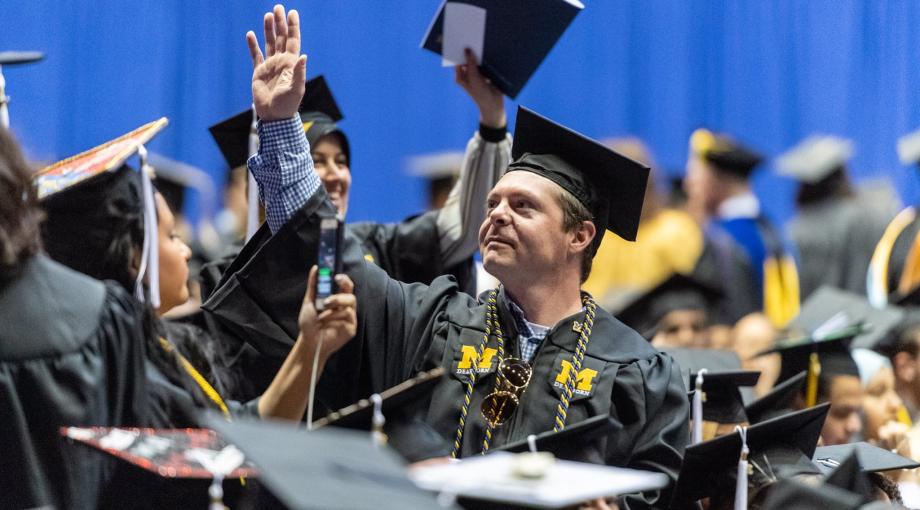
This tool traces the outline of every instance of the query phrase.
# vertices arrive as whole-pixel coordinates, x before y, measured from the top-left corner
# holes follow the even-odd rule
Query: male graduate
[[[397,282],[363,258],[354,238],[347,236],[343,250],[345,270],[355,282],[359,314],[358,332],[352,342],[322,344],[319,357],[324,369],[316,397],[323,405],[337,407],[393,385],[426,368],[443,365],[449,372],[434,390],[424,419],[451,443],[448,454],[457,457],[471,456],[534,433],[562,429],[596,415],[610,415],[624,427],[607,438],[600,455],[608,464],[663,472],[675,480],[688,437],[689,406],[679,369],[669,356],[655,351],[648,342],[600,308],[580,289],[605,228],[634,240],[648,170],[593,141],[522,108],[518,115],[512,165],[488,195],[486,219],[478,232],[485,268],[503,284],[480,301],[459,291],[452,277],[437,277],[430,286]],[[296,112],[304,87],[306,58],[300,55],[298,15],[279,6],[267,17],[265,58],[252,31],[247,36],[254,63],[253,92],[262,146],[248,164],[260,185],[273,235],[258,246],[248,245],[233,266],[238,267],[213,294],[207,306],[222,321],[242,329],[261,328],[292,337],[309,267],[317,252],[320,217],[335,214],[312,167],[308,145]],[[669,497],[658,492],[628,496],[620,502],[623,508],[665,507]],[[264,289],[259,284],[271,273],[274,288]]]
[[[799,288],[795,265],[786,248],[778,231],[762,213],[759,201],[752,191],[750,181],[751,175],[763,160],[762,156],[732,138],[703,129],[698,129],[691,135],[686,184],[688,198],[711,219],[707,234],[711,239],[726,235],[742,248],[752,271],[752,281],[734,281],[725,291],[733,299],[732,286],[742,286],[746,292],[753,292],[755,308],[763,311],[777,327],[783,327],[798,312]]]

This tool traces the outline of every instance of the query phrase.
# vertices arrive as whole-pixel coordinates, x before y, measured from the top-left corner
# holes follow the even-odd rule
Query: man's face
[[[850,442],[853,435],[859,432],[862,428],[859,413],[862,402],[862,387],[858,377],[846,375],[832,377],[829,394],[830,409],[821,433],[824,445],[831,445],[844,444]]]
[[[687,207],[694,211],[698,211],[707,216],[712,216],[717,212],[720,200],[719,193],[721,186],[713,168],[700,158],[692,154],[688,159],[684,186],[687,197]]]
[[[504,175],[488,195],[486,217],[479,231],[479,244],[485,269],[501,281],[518,276],[532,279],[555,269],[566,260],[568,242],[574,234],[563,232],[563,211],[559,201],[560,188],[548,179],[527,171],[513,171]]]

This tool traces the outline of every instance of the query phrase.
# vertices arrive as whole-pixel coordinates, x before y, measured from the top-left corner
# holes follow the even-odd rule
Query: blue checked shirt
[[[518,339],[522,360],[530,364],[537,350],[551,328],[532,323],[526,320],[524,313],[514,302],[509,299],[509,308],[519,334]]]
[[[314,168],[309,146],[300,117],[296,115],[289,119],[265,122],[258,121],[259,149],[257,153],[249,158],[247,165],[258,185],[260,200],[265,205],[267,222],[272,232],[276,233],[309,199],[319,189],[321,182]]]

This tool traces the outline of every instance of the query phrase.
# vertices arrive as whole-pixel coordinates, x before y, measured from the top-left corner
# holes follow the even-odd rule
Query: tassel
[[[387,437],[383,430],[386,421],[382,409],[382,397],[376,393],[370,396],[370,400],[373,405],[372,430],[372,441],[375,446],[380,447],[387,444]]]
[[[747,427],[736,426],[736,431],[738,432],[742,442],[742,447],[737,469],[737,479],[735,495],[734,510],[747,510],[748,496],[748,461],[749,449],[746,440]]]
[[[811,352],[809,359],[809,364],[807,372],[806,393],[806,406],[810,408],[815,406],[817,402],[817,395],[819,378],[821,371],[821,365],[817,352]]]
[[[536,443],[537,436],[533,434],[531,434],[527,436],[527,440],[529,452],[533,453],[537,453],[538,451]]]
[[[693,432],[692,437],[692,444],[697,444],[703,441],[703,421],[702,406],[704,393],[702,389],[704,374],[708,371],[705,369],[700,369],[696,377],[692,405]]]
[[[141,302],[145,301],[143,281],[145,275],[147,276],[151,306],[156,310],[160,305],[159,281],[158,246],[158,229],[153,187],[151,179],[152,170],[147,163],[148,152],[142,144],[137,147],[140,160],[140,169],[142,180],[142,188],[144,207],[144,236],[140,266],[135,284],[135,295]]]
[[[246,241],[252,238],[258,229],[259,225],[259,199],[258,186],[253,175],[248,169],[247,163],[248,186],[247,191],[247,216]],[[248,152],[250,157],[258,152],[259,142],[258,131],[257,126],[258,120],[254,105],[252,107],[252,120],[250,128]]]

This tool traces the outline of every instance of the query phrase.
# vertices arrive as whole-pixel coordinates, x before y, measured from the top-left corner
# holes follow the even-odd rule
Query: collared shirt
[[[309,199],[319,189],[321,182],[314,168],[309,146],[300,117],[296,115],[289,119],[265,122],[258,121],[258,131],[260,143],[258,153],[249,158],[247,165],[258,183],[260,199],[266,210],[266,220],[272,232],[277,232]]]
[[[749,218],[755,218],[759,216],[760,212],[760,206],[759,201],[752,192],[747,192],[742,194],[731,197],[720,204],[718,208],[718,215],[720,219]]]
[[[550,330],[550,327],[540,325],[532,323],[526,320],[523,310],[518,305],[508,298],[509,309],[518,330],[518,341],[522,359],[524,361],[530,363],[540,345]]]

